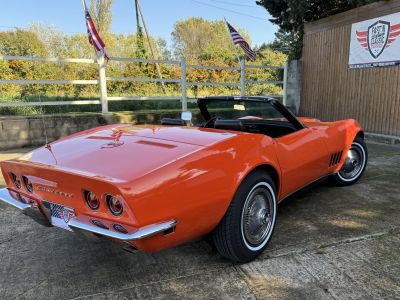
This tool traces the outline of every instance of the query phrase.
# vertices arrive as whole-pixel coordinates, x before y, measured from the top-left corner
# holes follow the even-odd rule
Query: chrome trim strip
[[[32,203],[30,204],[23,203],[15,199],[10,195],[10,192],[7,187],[2,189],[0,189],[0,201],[2,201],[8,204],[22,212],[24,215],[28,216],[34,220],[36,222],[44,226],[48,227],[52,227],[52,225],[49,218],[43,214],[42,210],[38,207],[38,203],[29,197],[26,197],[32,200]]]
[[[0,200],[22,211],[24,211],[31,208],[31,206],[29,205],[16,200],[11,196],[7,188],[2,188],[4,189],[0,189]]]
[[[101,235],[110,238],[112,238],[123,241],[132,241],[146,238],[157,234],[167,230],[173,228],[177,225],[177,221],[173,220],[155,224],[150,225],[140,228],[136,232],[129,234],[125,234],[105,229],[80,221],[74,218],[68,222],[68,226],[69,226],[74,230],[80,230],[89,232]]]
[[[143,227],[132,233],[125,234],[114,231],[101,228],[92,224],[78,220],[78,217],[73,218],[67,223],[69,227],[75,231],[82,231],[87,233],[91,233],[127,242],[146,238],[173,228],[179,223],[175,220],[166,221],[154,224]],[[10,191],[6,188],[4,188],[0,190],[0,200],[19,210],[24,214],[30,217],[40,224],[49,227],[53,226],[50,221],[51,216],[50,211],[50,202],[42,200],[41,210],[36,202],[30,204],[26,204],[16,200],[10,195]]]

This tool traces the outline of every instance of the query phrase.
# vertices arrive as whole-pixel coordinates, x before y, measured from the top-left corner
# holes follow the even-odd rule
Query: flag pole
[[[105,56],[100,54],[96,51],[97,50],[93,48],[94,50],[97,61],[101,63],[102,64],[106,63],[104,62],[106,61],[100,61],[102,60],[101,57],[105,58],[103,57]],[[86,18],[86,12],[88,11],[87,8],[86,4],[86,0],[82,0],[82,4],[84,12],[85,20]]]
[[[224,17],[225,24],[227,28],[230,38],[231,41],[235,52],[235,54],[238,60],[239,64],[240,66],[241,64],[241,60],[239,54],[237,50],[237,48],[233,41],[232,36],[230,32],[226,18]]]
[[[85,0],[82,0],[82,3],[84,11],[86,12],[87,9],[86,6]]]

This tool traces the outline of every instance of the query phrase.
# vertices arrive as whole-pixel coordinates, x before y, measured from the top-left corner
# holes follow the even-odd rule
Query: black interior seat
[[[241,120],[225,120],[217,119],[216,121],[215,119],[214,128],[217,129],[227,130],[238,131],[244,131],[245,129],[245,128]]]
[[[167,118],[162,118],[161,121],[161,125],[178,126],[184,126],[186,125],[185,121],[181,119]]]

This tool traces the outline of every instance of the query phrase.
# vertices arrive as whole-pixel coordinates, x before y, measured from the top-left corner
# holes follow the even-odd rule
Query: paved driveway
[[[370,158],[368,169],[359,183],[352,187],[339,188],[321,184],[281,205],[275,234],[266,252],[254,262],[241,265],[231,263],[223,259],[204,241],[192,242],[157,254],[127,254],[111,242],[100,239],[89,241],[63,230],[43,228],[0,203],[0,298],[5,299],[15,298],[38,299],[63,299],[78,298],[109,299],[132,298],[173,299],[191,298],[196,299],[375,299],[400,299],[400,148],[369,144]],[[10,152],[0,155],[0,160],[14,155]]]

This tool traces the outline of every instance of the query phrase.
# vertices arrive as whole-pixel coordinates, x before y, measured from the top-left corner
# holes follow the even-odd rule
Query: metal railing
[[[109,61],[138,63],[167,64],[174,65],[180,67],[181,73],[180,78],[165,79],[145,77],[146,78],[132,77],[106,77],[106,64],[103,58],[96,59],[77,59],[49,58],[18,56],[0,56],[0,60],[11,61],[28,61],[43,62],[66,63],[97,64],[99,72],[98,80],[26,80],[24,79],[0,80],[0,84],[12,84],[16,85],[39,84],[99,85],[99,100],[50,101],[38,102],[0,102],[0,107],[25,106],[73,105],[96,104],[101,104],[102,113],[108,113],[108,101],[133,100],[175,100],[178,98],[173,96],[155,97],[139,97],[135,96],[111,97],[107,96],[107,81],[134,82],[174,83],[180,85],[181,89],[181,96],[182,110],[186,112],[188,103],[187,88],[189,86],[236,87],[240,88],[240,96],[246,96],[246,85],[273,84],[283,85],[283,104],[286,105],[287,75],[287,62],[283,67],[262,65],[246,65],[244,60],[240,60],[240,67],[219,66],[191,65],[187,64],[184,59],[179,61],[169,60],[157,60],[111,57]],[[187,68],[214,70],[227,70],[240,72],[240,82],[193,82],[187,81]],[[246,80],[246,69],[278,69],[283,70],[283,79],[280,81],[268,81]]]

